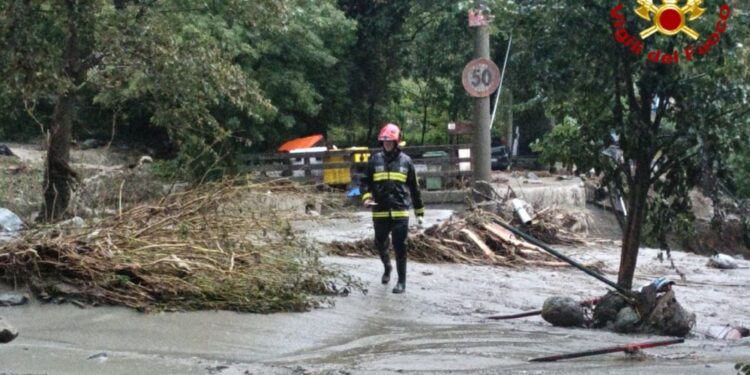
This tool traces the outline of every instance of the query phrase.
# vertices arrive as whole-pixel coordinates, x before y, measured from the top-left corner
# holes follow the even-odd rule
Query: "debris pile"
[[[318,252],[302,240],[294,236],[288,223],[273,212],[241,199],[247,191],[274,191],[275,185],[248,185],[229,181],[199,186],[194,189],[168,195],[160,200],[137,206],[104,219],[94,228],[62,228],[58,226],[27,231],[23,238],[0,247],[0,279],[13,284],[26,283],[37,296],[44,300],[58,300],[62,298],[77,304],[111,304],[128,306],[140,310],[180,310],[219,309],[249,312],[304,311],[321,303],[314,295],[331,295],[336,281],[351,285],[352,281],[321,264]]]
[[[454,215],[442,223],[433,226],[420,233],[413,233],[409,238],[409,258],[419,262],[432,263],[458,263],[476,265],[529,266],[567,267],[566,263],[559,261],[539,248],[519,238],[499,224],[507,221],[501,217],[486,211],[476,210],[468,213]],[[331,253],[343,256],[360,255],[377,256],[377,251],[371,238],[352,243],[342,242],[334,242],[328,246]]]
[[[519,199],[512,199],[508,205],[508,209],[501,211],[501,216],[507,220],[515,227],[523,227],[526,232],[542,242],[552,245],[582,245],[589,244],[585,235],[588,229],[589,215],[584,211],[565,209],[555,206],[548,206],[536,211],[533,206]]]
[[[646,333],[659,335],[684,337],[691,331],[696,322],[696,316],[683,308],[678,302],[670,284],[666,282],[660,282],[658,280],[643,288],[640,292],[634,293],[635,298],[625,297],[618,293],[611,292],[596,301],[596,305],[593,309],[593,319],[587,319],[588,314],[583,307],[587,306],[565,297],[551,297],[546,300],[542,312],[542,317],[548,322],[556,326],[567,327],[588,327],[606,329],[621,333]]]

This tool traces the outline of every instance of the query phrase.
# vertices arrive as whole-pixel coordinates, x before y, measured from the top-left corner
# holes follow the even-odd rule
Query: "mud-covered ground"
[[[573,269],[471,267],[460,265],[410,264],[406,295],[394,295],[378,282],[382,267],[376,259],[330,257],[325,261],[343,268],[364,281],[369,292],[336,299],[335,306],[306,313],[263,315],[222,312],[172,313],[145,315],[122,308],[100,308],[80,309],[71,305],[40,305],[36,303],[18,307],[0,307],[0,313],[22,333],[14,342],[0,346],[0,373],[37,374],[374,374],[403,373],[560,374],[734,374],[733,365],[738,362],[750,362],[750,340],[731,342],[708,339],[702,334],[709,326],[729,323],[750,326],[750,272],[746,269],[723,271],[705,267],[706,258],[690,254],[674,252],[675,263],[687,276],[687,281],[679,281],[675,289],[682,304],[698,315],[698,325],[685,344],[647,350],[646,356],[631,357],[620,353],[547,364],[528,363],[529,358],[660,338],[581,329],[553,328],[538,317],[502,322],[484,320],[487,315],[512,313],[540,308],[545,298],[557,294],[582,299],[603,294],[606,289],[597,281]],[[296,224],[297,229],[318,240],[352,240],[371,235],[366,213],[322,223],[308,220]],[[558,248],[581,262],[600,260],[606,263],[606,275],[614,280],[620,251],[615,245],[583,248]],[[667,264],[656,260],[657,250],[642,249],[636,281],[643,285],[659,274],[680,279]],[[428,210],[428,224],[447,218],[450,210]],[[741,266],[750,266],[750,262],[740,261]]]

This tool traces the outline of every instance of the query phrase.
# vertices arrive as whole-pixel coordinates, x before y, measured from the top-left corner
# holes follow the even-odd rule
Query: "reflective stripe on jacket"
[[[400,150],[396,149],[391,155],[381,151],[376,153],[370,157],[365,177],[362,180],[361,190],[363,193],[362,200],[372,199],[378,204],[373,207],[373,219],[407,219],[409,215],[408,211],[412,203],[416,216],[424,216],[424,208],[414,167],[411,158]]]

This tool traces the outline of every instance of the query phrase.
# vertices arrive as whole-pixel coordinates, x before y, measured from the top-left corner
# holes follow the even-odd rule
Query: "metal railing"
[[[319,171],[341,169],[348,169],[353,173],[366,167],[368,162],[361,155],[371,155],[382,150],[379,148],[349,150],[348,149],[313,152],[287,153],[270,153],[245,155],[240,158],[245,164],[244,172],[271,175],[280,174],[299,179],[309,179],[315,177],[313,171]],[[472,145],[466,144],[451,145],[417,146],[403,147],[402,151],[411,157],[416,166],[439,166],[439,168],[429,168],[418,172],[419,177],[458,177],[471,175],[470,158],[458,158],[458,149],[470,149]],[[444,151],[448,156],[429,157],[424,158],[425,152]],[[300,173],[293,173],[296,171],[303,171],[305,175],[300,177]],[[360,159],[359,163],[354,159]],[[463,168],[459,166],[469,166]]]

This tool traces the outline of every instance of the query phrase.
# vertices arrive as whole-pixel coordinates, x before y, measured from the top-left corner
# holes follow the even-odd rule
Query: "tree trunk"
[[[367,138],[365,144],[372,144],[373,142],[374,117],[375,101],[371,99],[369,103],[368,110],[368,129]]]
[[[71,138],[72,120],[72,113],[74,106],[74,100],[71,94],[64,94],[57,99],[52,119],[50,142],[48,148],[46,169],[44,185],[45,189],[44,195],[45,201],[45,220],[52,221],[59,219],[64,215],[70,202],[71,190],[71,183],[75,180],[76,175],[69,165],[69,147]]]
[[[428,105],[426,102],[423,106],[423,121],[422,130],[421,141],[421,145],[424,145],[426,132],[427,124],[428,109]]]
[[[646,204],[650,183],[650,164],[647,158],[641,158],[637,161],[634,186],[631,186],[631,193],[628,200],[628,206],[629,210],[625,228],[623,235],[623,241],[621,251],[620,265],[618,275],[618,285],[626,289],[631,289],[639,251],[640,242],[641,228],[646,216]]]
[[[70,202],[72,185],[77,179],[77,174],[69,167],[72,123],[73,114],[75,107],[75,88],[70,88],[57,97],[50,127],[50,142],[48,148],[44,186],[44,219],[49,222],[62,218],[66,212]],[[68,31],[64,55],[64,73],[71,78],[73,84],[77,86],[82,82],[80,51],[78,36],[78,25],[79,17],[76,0],[66,0],[66,6],[68,11],[67,18]]]

